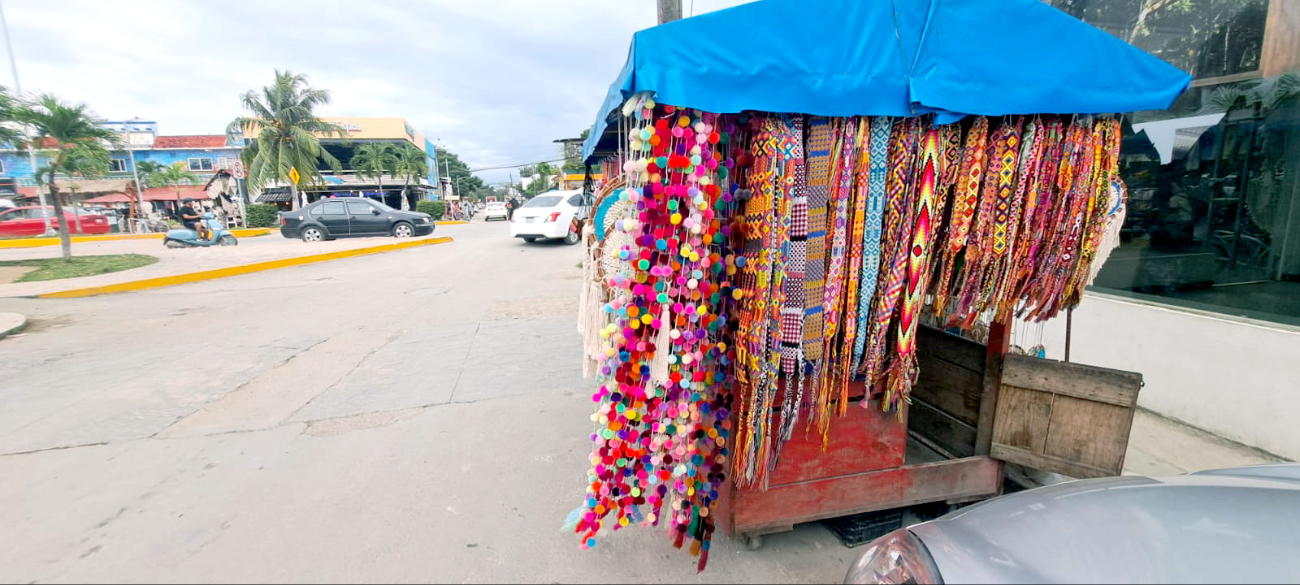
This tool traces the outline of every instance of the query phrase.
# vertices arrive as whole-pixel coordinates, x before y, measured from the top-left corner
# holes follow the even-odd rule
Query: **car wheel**
[[[238,244],[237,239],[232,235],[227,234],[222,236],[218,242],[219,246],[234,246]]]
[[[573,245],[577,244],[580,240],[580,235],[576,232],[570,230],[566,236],[563,240],[565,245]]]
[[[313,227],[307,227],[302,230],[301,237],[305,242],[321,242],[324,238],[324,234],[319,228]]]
[[[404,222],[398,222],[392,229],[392,236],[398,238],[407,238],[414,235],[414,229],[411,224]]]
[[[526,237],[521,238],[526,242],[532,244],[530,243],[534,243],[537,241],[538,237],[533,236],[530,236]]]

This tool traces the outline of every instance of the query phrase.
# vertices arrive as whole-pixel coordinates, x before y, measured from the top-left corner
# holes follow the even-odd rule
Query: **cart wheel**
[[[763,544],[763,536],[759,535],[755,535],[746,537],[745,545],[748,550],[755,551],[761,548]]]

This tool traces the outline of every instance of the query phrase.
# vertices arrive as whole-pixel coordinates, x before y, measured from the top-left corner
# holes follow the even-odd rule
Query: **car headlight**
[[[900,529],[879,538],[872,542],[851,567],[845,579],[845,584],[943,584],[942,578],[928,551],[916,536],[906,529]]]

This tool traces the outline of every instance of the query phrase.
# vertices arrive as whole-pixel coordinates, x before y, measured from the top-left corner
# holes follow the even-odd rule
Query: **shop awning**
[[[185,198],[189,198],[197,200],[206,200],[212,198],[202,187],[196,186],[183,186],[173,187],[158,187],[145,189],[143,193],[143,198],[147,201],[179,201]]]
[[[658,102],[724,114],[750,110],[836,116],[861,115],[909,116],[935,112],[948,122],[966,115],[1110,113],[1167,108],[1189,83],[1192,77],[1153,56],[1038,0],[764,0],[661,25],[634,34],[626,63],[607,94],[583,151],[585,157],[616,146],[605,131],[610,118],[630,95],[651,90]]]
[[[134,201],[130,196],[124,193],[113,193],[91,198],[84,200],[83,203],[88,204],[104,204],[127,203]]]

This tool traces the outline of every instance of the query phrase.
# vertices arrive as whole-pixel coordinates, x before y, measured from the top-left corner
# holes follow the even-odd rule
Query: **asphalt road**
[[[267,582],[339,581],[544,582],[829,582],[841,580],[854,554],[816,524],[772,537],[755,553],[724,537],[715,542],[708,571],[698,576],[688,555],[672,548],[664,530],[634,527],[604,537],[594,550],[581,551],[575,534],[560,531],[565,516],[580,502],[588,465],[592,381],[581,379],[576,321],[580,248],[512,240],[505,222],[476,223],[437,228],[456,242],[141,292],[61,301],[0,298],[0,310],[27,314],[32,322],[25,334],[0,341],[0,573],[0,581]]]

